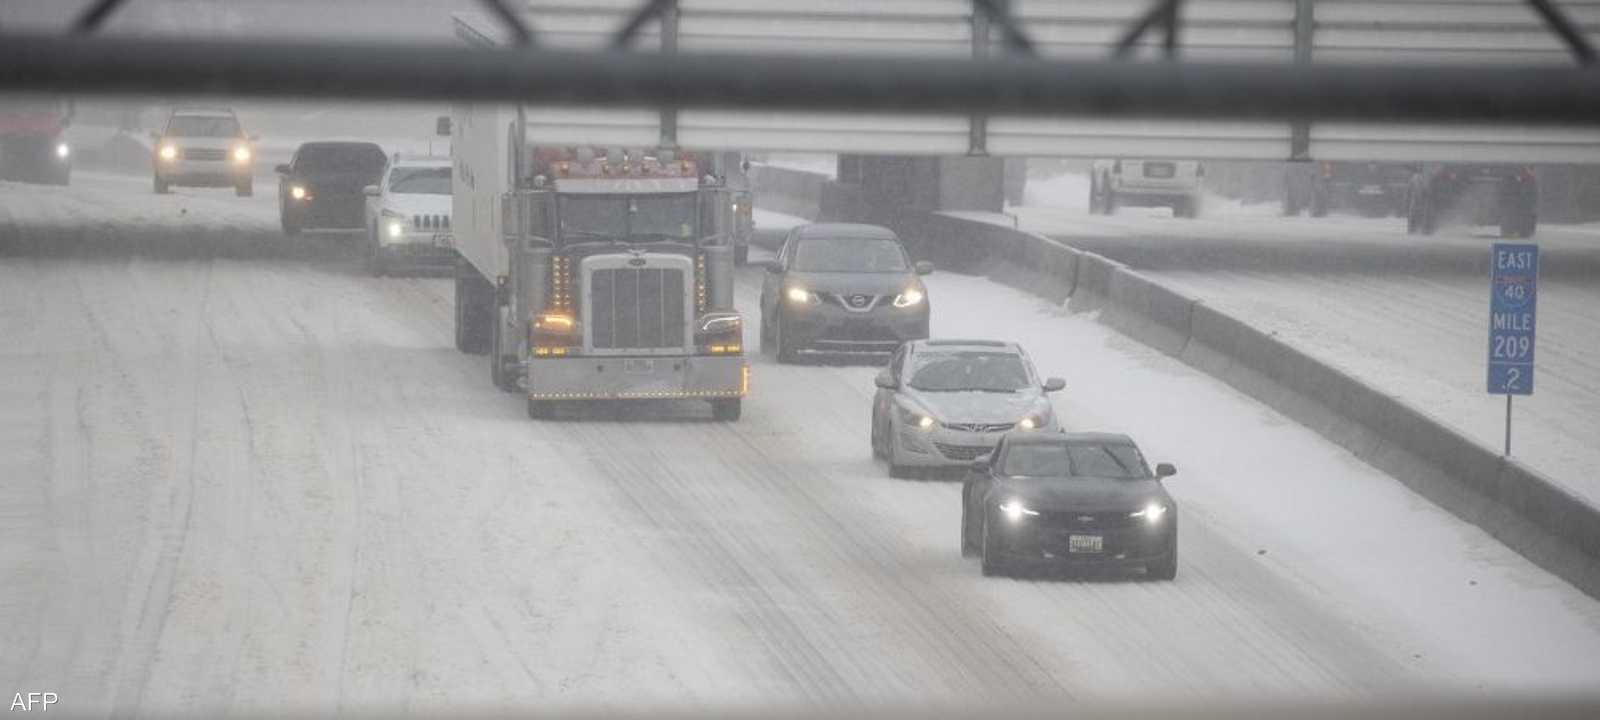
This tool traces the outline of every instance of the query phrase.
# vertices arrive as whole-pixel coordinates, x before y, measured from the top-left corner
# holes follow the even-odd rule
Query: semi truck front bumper
[[[664,356],[535,358],[528,362],[524,387],[529,398],[538,400],[667,399],[681,398],[710,399],[743,397],[748,389],[748,365],[742,355],[722,356]]]

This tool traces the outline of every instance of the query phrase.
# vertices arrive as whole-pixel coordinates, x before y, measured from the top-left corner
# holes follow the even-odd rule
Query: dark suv
[[[1408,233],[1432,234],[1444,224],[1483,225],[1498,226],[1502,237],[1533,237],[1537,226],[1538,183],[1533,170],[1526,166],[1474,164],[1448,164],[1419,175],[1413,182],[1408,218]]]
[[[275,166],[280,178],[279,197],[282,228],[286,234],[293,235],[304,229],[366,229],[366,199],[364,188],[378,183],[387,164],[387,156],[378,145],[368,142],[308,142],[298,148],[289,164]]]
[[[918,276],[933,271],[930,262],[912,262],[896,235],[884,227],[853,224],[810,224],[791,230],[776,261],[768,264],[761,297],[761,337],[763,350],[775,350],[780,363],[794,362],[803,354],[883,356],[890,354],[904,341],[928,338],[930,309],[926,289]]]
[[[1284,206],[1285,214],[1294,215],[1307,208],[1313,217],[1323,217],[1331,211],[1354,212],[1368,217],[1403,216],[1408,208],[1410,187],[1413,179],[1420,171],[1420,166],[1414,163],[1338,162],[1321,162],[1311,169],[1310,178],[1291,176],[1287,181]]]

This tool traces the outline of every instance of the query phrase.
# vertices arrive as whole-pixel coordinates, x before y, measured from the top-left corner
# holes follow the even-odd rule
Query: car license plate
[[[1384,194],[1384,187],[1377,185],[1365,185],[1358,190],[1358,193],[1362,195],[1380,195]]]
[[[1103,551],[1103,536],[1097,535],[1082,535],[1074,534],[1069,536],[1069,553],[1099,553]]]
[[[650,374],[654,372],[654,359],[624,359],[624,372],[632,374]]]

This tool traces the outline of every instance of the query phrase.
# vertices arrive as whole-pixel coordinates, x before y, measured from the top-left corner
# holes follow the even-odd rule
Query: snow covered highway
[[[155,198],[143,178],[88,176],[68,189],[0,184],[0,577],[0,688],[51,687],[67,714],[261,713],[341,709],[586,708],[1247,698],[1365,699],[1420,694],[1484,696],[1591,693],[1600,683],[1600,604],[1265,406],[1096,322],[983,279],[940,272],[928,277],[934,335],[1018,339],[1044,374],[1068,379],[1055,407],[1070,429],[1129,432],[1155,461],[1176,462],[1182,558],[1173,584],[1112,577],[987,580],[958,552],[959,483],[890,480],[868,451],[872,366],[783,366],[757,355],[741,422],[711,423],[698,403],[528,421],[521,400],[492,388],[485,361],[451,347],[452,287],[448,278],[368,278],[342,234],[282,238],[267,183],[250,199],[201,189]],[[736,291],[752,349],[760,269],[744,268]],[[78,241],[77,251],[56,253],[16,234]]]

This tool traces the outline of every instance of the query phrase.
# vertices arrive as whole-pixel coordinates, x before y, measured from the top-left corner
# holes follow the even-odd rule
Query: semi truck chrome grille
[[[685,298],[685,272],[680,269],[645,268],[605,268],[594,270],[590,275],[590,320],[593,346],[597,349],[643,349],[682,348],[686,337]]]

